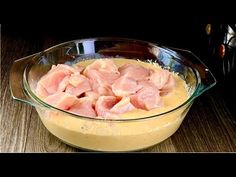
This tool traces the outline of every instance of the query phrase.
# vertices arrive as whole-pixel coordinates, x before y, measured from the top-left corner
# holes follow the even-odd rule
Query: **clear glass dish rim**
[[[44,108],[51,109],[55,111],[58,111],[76,118],[79,119],[84,119],[98,121],[106,121],[121,122],[138,121],[150,119],[155,119],[172,112],[176,111],[182,107],[183,107],[195,99],[198,95],[198,91],[200,88],[201,79],[199,75],[197,69],[193,68],[196,73],[194,73],[195,77],[197,78],[197,82],[196,87],[194,91],[190,97],[184,102],[180,105],[168,111],[158,114],[150,116],[144,117],[125,119],[113,119],[101,118],[91,117],[81,116],[72,113],[52,106],[43,101],[37,96],[34,93],[31,89],[27,80],[27,67],[29,67],[29,65],[27,65],[24,71],[23,76],[23,82],[24,90],[28,96],[32,99],[39,105],[36,106],[43,106]],[[137,42],[150,45],[150,46],[157,47],[164,49],[166,48],[164,47],[160,47],[159,45],[151,42],[129,38],[113,37],[96,37],[94,38],[89,38],[74,40],[69,41],[61,43],[57,45],[55,45],[40,52],[38,55],[34,56],[34,58],[36,58],[42,54],[40,53],[44,53],[51,50],[64,45],[77,42],[81,42],[90,40],[97,41],[109,41],[113,42],[117,41],[130,42]],[[208,89],[210,88],[215,84],[213,84],[208,87]],[[167,46],[166,49],[171,50]],[[193,52],[189,51],[187,51],[191,53]]]

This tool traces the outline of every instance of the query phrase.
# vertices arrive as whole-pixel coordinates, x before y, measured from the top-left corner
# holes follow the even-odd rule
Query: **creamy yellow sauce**
[[[35,107],[43,123],[50,132],[68,144],[80,148],[99,151],[132,151],[146,148],[156,144],[164,140],[173,134],[178,129],[189,109],[191,105],[191,102],[172,112],[159,116],[155,116],[151,118],[132,121],[127,119],[129,118],[144,117],[161,113],[168,111],[184,103],[189,97],[186,84],[178,75],[173,73],[176,83],[174,90],[169,94],[162,97],[164,101],[164,106],[150,111],[136,110],[126,113],[121,116],[125,121],[114,121],[94,119],[79,118],[68,114],[42,107]],[[158,65],[132,60],[119,58],[113,60],[118,67],[126,63],[138,64],[153,69],[161,69]],[[81,66],[86,66],[95,60],[87,60],[77,63]]]

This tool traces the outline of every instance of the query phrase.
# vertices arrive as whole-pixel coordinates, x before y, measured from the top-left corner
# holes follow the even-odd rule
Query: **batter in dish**
[[[157,101],[157,108],[151,108],[150,105],[140,108],[131,108],[133,109],[119,115],[119,119],[123,119],[128,121],[120,121],[108,120],[100,120],[101,117],[91,119],[76,117],[69,114],[57,111],[53,111],[43,110],[39,108],[36,108],[44,124],[51,133],[67,143],[74,146],[86,149],[104,151],[122,151],[143,149],[162,141],[173,134],[177,130],[185,116],[190,104],[187,104],[180,109],[173,111],[162,116],[155,116],[173,109],[181,105],[188,99],[189,95],[185,81],[175,73],[171,73],[175,81],[170,90],[160,89],[161,90],[165,90],[160,94],[161,102]],[[111,59],[118,68],[126,64],[139,65],[157,72],[162,69],[157,64],[141,62],[142,61],[120,58]],[[76,63],[77,69],[86,67],[96,61],[94,60],[86,60]],[[123,95],[124,99],[124,103],[130,102],[125,97],[126,92],[121,92],[118,89],[117,94],[119,95]],[[150,118],[137,120],[127,120],[127,119],[148,117],[149,115],[154,117]],[[96,96],[88,91],[87,96]],[[59,105],[65,110],[70,108],[63,107],[65,105]],[[52,93],[53,92],[55,88],[51,88]],[[70,93],[74,93],[72,88]],[[86,73],[88,71],[84,70],[82,71]],[[114,79],[116,76],[114,70]],[[67,98],[68,102],[72,100]],[[116,106],[121,109],[120,105]],[[91,109],[85,107],[86,109]]]

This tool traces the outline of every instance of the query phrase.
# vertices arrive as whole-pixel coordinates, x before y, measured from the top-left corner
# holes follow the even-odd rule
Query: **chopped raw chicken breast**
[[[68,74],[80,72],[83,70],[82,67],[77,66],[73,66],[73,67],[68,65],[62,64],[58,64],[57,66],[53,65],[52,66],[51,70],[47,73],[49,73],[57,71],[62,70],[68,73]]]
[[[100,96],[97,101],[95,105],[95,109],[97,113],[98,116],[105,118],[109,118],[118,117],[118,115],[115,115],[117,114],[111,112],[110,110],[118,101],[118,99],[116,97],[112,96]]]
[[[146,68],[143,67],[143,66],[128,64],[126,64],[122,66],[118,69],[119,71],[121,76],[126,75],[128,77],[138,81],[139,80],[143,80],[150,76],[150,70]]]
[[[134,110],[132,109],[136,109],[135,108],[130,101],[130,98],[128,97],[124,97],[109,110],[114,113],[119,114],[125,113]]]
[[[44,98],[45,98],[50,95],[47,91],[41,84],[41,83],[38,82],[37,85],[36,90],[35,90],[39,97],[43,99]]]
[[[102,86],[106,86],[112,84],[115,80],[119,78],[120,75],[117,73],[112,73],[100,71],[91,69],[92,70],[88,70],[85,76],[86,76],[90,79],[94,81],[96,81]]]
[[[88,91],[86,92],[85,93],[85,97],[88,97],[94,104],[96,102],[100,95],[97,93],[92,91]]]
[[[158,70],[152,73],[150,77],[150,81],[156,85],[156,87],[164,92],[166,91],[170,91],[175,85],[175,81],[172,75],[169,71],[162,69],[160,70]]]
[[[128,96],[135,93],[142,88],[142,86],[138,84],[139,83],[135,80],[131,78],[127,75],[123,75],[112,84],[112,90],[116,96],[118,96],[123,97]]]
[[[118,68],[117,67],[114,62],[110,59],[99,59],[93,62],[93,63],[86,67],[84,71],[84,75],[86,75],[89,70],[95,70],[107,73],[115,73],[119,74]]]
[[[70,76],[73,73],[79,72],[78,70],[70,66],[61,64],[56,65],[58,66],[53,65],[50,71],[45,75],[41,78],[37,85],[37,87],[44,87],[44,88],[49,94],[53,94],[57,92],[59,88],[60,83],[61,83],[66,76]],[[36,91],[37,90],[40,92],[42,89],[39,88],[38,90],[36,87]],[[60,89],[62,89],[62,86],[60,86]],[[38,95],[44,95],[42,94],[38,93],[40,94]],[[65,84],[60,84],[63,85]]]
[[[75,96],[68,94],[64,92],[59,92],[61,93],[58,93],[51,95],[44,99],[44,100],[46,103],[51,105],[60,109],[67,110],[73,106],[76,102],[78,100]]]
[[[137,108],[138,108],[146,110],[150,110],[156,108],[157,108],[163,105],[163,103],[159,94],[159,92],[157,88],[156,87],[146,86],[148,87],[144,87],[135,94],[130,97],[131,99],[131,103]]]
[[[69,80],[69,85],[67,85],[65,92],[76,96],[79,96],[84,93],[88,91],[91,91],[91,86],[89,80],[84,76],[79,74],[75,74],[71,76]]]
[[[83,116],[90,117],[96,117],[96,113],[94,109],[92,100],[87,97],[85,97],[78,99],[78,100],[68,111],[73,113],[76,114]]]
[[[61,92],[65,91],[65,90],[69,83],[70,77],[71,76],[68,76],[64,77],[64,78],[59,84],[57,92]]]
[[[101,86],[104,82],[110,84],[116,79],[118,78],[120,74],[117,67],[113,61],[108,59],[100,59],[98,60],[97,60],[85,68],[84,72],[84,75],[93,80],[98,80],[98,81]]]
[[[124,64],[118,68],[112,59],[98,59],[88,66],[84,67],[77,65],[71,66],[63,64],[53,65],[50,71],[38,81],[35,93],[47,103],[53,106],[82,116],[102,118],[120,118],[121,114],[129,112],[136,109],[142,109],[148,111],[163,106],[164,104],[162,97],[170,92],[175,86],[175,80],[171,72],[160,68],[155,70],[146,68],[144,66],[132,64]]]

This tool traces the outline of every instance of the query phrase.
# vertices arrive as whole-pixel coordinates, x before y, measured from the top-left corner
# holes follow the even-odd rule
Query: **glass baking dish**
[[[201,61],[198,57],[191,52],[186,50],[160,46],[152,43],[133,39],[107,37],[105,38],[99,38],[83,39],[71,41],[60,44],[38,53],[16,60],[13,64],[10,73],[10,88],[12,96],[14,99],[34,106],[47,130],[64,142],[75,147],[88,150],[101,151],[132,151],[144,149],[159,143],[173,135],[180,126],[191,106],[194,100],[204,92],[212,87],[216,84],[216,79],[205,65]],[[173,109],[160,114],[147,117],[140,116],[135,118],[125,119],[100,119],[81,116],[61,110],[46,103],[37,96],[34,91],[37,83],[40,78],[49,71],[52,65],[61,64],[66,64],[71,65],[83,60],[105,58],[121,58],[119,57],[130,59],[157,63],[163,67],[175,72],[187,82],[190,96],[187,101]]]

